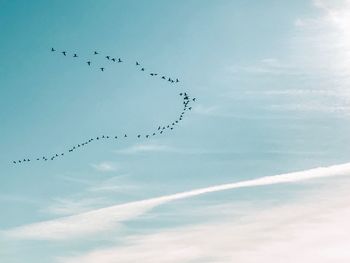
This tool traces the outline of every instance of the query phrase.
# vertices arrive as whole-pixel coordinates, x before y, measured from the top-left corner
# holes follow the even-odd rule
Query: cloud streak
[[[241,188],[278,184],[299,182],[313,179],[337,176],[350,174],[350,163],[344,164],[325,167],[321,167],[303,171],[263,177],[255,179],[213,186],[154,198],[117,205],[112,206],[58,219],[30,224],[14,228],[4,231],[5,235],[9,237],[21,239],[56,240],[79,238],[104,232],[117,227],[123,222],[137,217],[158,206],[172,201],[189,198],[205,194]]]

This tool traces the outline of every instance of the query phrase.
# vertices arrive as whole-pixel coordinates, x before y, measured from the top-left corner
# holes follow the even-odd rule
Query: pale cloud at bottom
[[[232,217],[214,222],[170,229],[151,234],[131,236],[124,238],[124,245],[93,250],[78,256],[56,259],[60,263],[75,263],[80,262],[93,263],[102,262],[106,263],[119,262],[127,263],[136,262],[164,262],[168,263],[183,262],[215,262],[228,263],[232,262],[247,263],[269,262],[284,262],[288,263],[297,262],[310,263],[350,262],[350,238],[348,234],[350,230],[350,204],[345,189],[333,186],[332,190],[320,190],[313,192],[312,197],[305,199],[300,198],[280,206],[273,206],[265,210],[256,207],[252,209],[243,217]],[[212,211],[219,216],[223,212],[218,205],[218,211]]]

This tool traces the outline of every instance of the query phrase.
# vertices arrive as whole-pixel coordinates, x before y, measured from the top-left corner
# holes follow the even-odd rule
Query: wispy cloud
[[[249,211],[245,211],[246,215],[243,220],[232,217],[207,223],[165,230],[152,234],[148,234],[125,237],[124,243],[105,248],[100,248],[70,257],[63,257],[56,259],[61,263],[76,263],[80,262],[93,263],[102,262],[106,263],[119,262],[143,262],[147,263],[162,262],[172,263],[183,262],[215,262],[228,263],[232,262],[249,263],[260,263],[263,258],[265,262],[281,262],[290,263],[295,262],[310,263],[349,262],[350,254],[348,247],[350,243],[349,231],[350,209],[347,189],[337,189],[337,191],[317,191],[317,195],[307,199],[299,199],[291,201],[281,206],[274,206],[262,211],[257,207]],[[218,207],[213,213],[221,215],[223,207]],[[321,194],[324,198],[320,199]]]
[[[92,164],[91,166],[96,170],[102,172],[110,172],[117,171],[118,169],[117,165],[111,162],[103,161],[105,162],[102,162],[98,164]]]
[[[264,177],[256,179],[202,188],[170,195],[117,205],[95,210],[89,212],[48,221],[31,224],[10,229],[5,232],[7,236],[15,238],[28,239],[67,239],[83,237],[87,235],[91,235],[110,230],[118,226],[121,222],[129,220],[145,213],[153,208],[162,204],[177,200],[184,199],[209,193],[235,189],[240,188],[287,183],[299,182],[312,179],[326,177],[330,177],[350,174],[350,163],[345,164],[326,167],[322,167],[304,171]]]
[[[51,204],[47,207],[46,208],[41,210],[42,212],[50,214],[63,216],[77,214],[89,211],[95,209],[99,206],[103,205],[107,202],[104,199],[100,198],[81,198],[77,199],[67,198],[55,198]]]
[[[165,145],[153,143],[148,143],[150,144],[137,144],[127,148],[115,151],[116,153],[121,154],[136,154],[150,152],[173,152],[177,150],[173,148]]]

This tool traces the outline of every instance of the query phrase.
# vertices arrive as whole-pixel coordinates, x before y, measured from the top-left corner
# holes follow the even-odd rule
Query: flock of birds
[[[65,152],[56,153],[51,155],[45,155],[31,159],[27,158],[16,160],[12,160],[13,164],[18,164],[27,163],[33,161],[52,161],[60,157],[62,157],[77,150],[87,147],[90,143],[97,142],[107,140],[117,140],[129,138],[133,137],[138,139],[145,138],[147,139],[164,133],[167,131],[173,130],[183,119],[187,111],[192,110],[191,103],[195,102],[196,98],[190,97],[187,92],[178,93],[182,99],[183,108],[181,112],[178,117],[174,120],[164,125],[160,125],[151,132],[147,134],[137,134],[132,135],[128,134],[118,135],[103,135],[92,137],[67,149]],[[180,82],[178,78],[173,78],[153,72],[149,72],[149,75],[153,77],[159,76],[163,80],[167,81],[169,83],[178,83]],[[79,58],[78,53],[70,53],[66,51],[58,51],[54,48],[51,48],[51,52],[60,53],[64,56],[70,56],[76,59]],[[117,58],[107,55],[106,54],[105,59],[111,62],[120,63],[125,62],[121,58]],[[147,72],[145,68],[137,61],[135,61],[135,66],[139,68],[143,72]],[[87,60],[86,63],[89,66],[93,66],[93,62],[91,60]],[[95,56],[101,55],[99,51],[94,51],[93,54]],[[106,71],[104,67],[97,67],[102,72]]]

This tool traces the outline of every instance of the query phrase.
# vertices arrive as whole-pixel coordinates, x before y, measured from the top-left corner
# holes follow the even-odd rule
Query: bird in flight
[[[176,83],[180,82],[179,81],[177,77],[176,79]]]
[[[99,69],[103,72],[104,70],[103,66],[102,68]]]
[[[65,57],[66,55],[66,51],[63,51],[62,53]]]
[[[52,52],[57,51],[53,48],[51,48],[51,50]]]
[[[78,57],[77,54],[74,54],[73,57]]]
[[[87,63],[90,67],[91,63],[90,60],[89,62],[88,60]]]
[[[122,62],[122,61],[119,57],[118,59],[118,63]]]
[[[96,51],[94,51],[94,55],[100,54]]]
[[[106,56],[106,57],[109,61],[110,57],[110,56]]]
[[[140,135],[136,136],[139,138],[142,136]]]
[[[136,60],[136,66],[140,65]]]
[[[114,58],[110,59],[114,62],[117,60]]]
[[[141,71],[144,71],[145,69],[146,68],[141,68]]]
[[[166,77],[164,76],[162,76],[162,79],[166,79]]]

